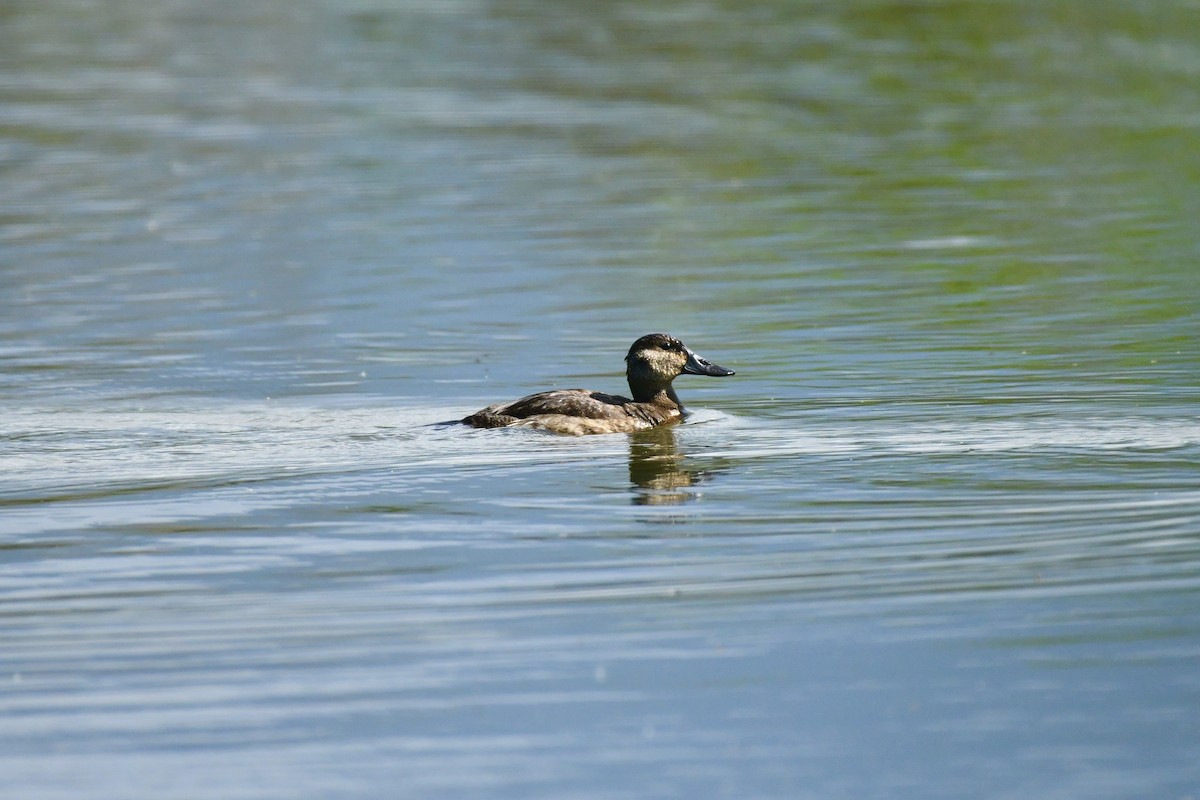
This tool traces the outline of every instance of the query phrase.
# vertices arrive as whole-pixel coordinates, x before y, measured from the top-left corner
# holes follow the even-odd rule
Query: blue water
[[[909,5],[504,4],[51,2],[0,11],[0,708],[0,795],[24,798],[510,797],[515,798],[1181,798],[1200,793],[1200,495],[1195,211],[1196,11],[1189,3],[936,3]],[[624,391],[621,357],[636,336],[668,330],[737,376],[676,382],[693,416],[674,429],[582,438],[437,424],[551,386]]]

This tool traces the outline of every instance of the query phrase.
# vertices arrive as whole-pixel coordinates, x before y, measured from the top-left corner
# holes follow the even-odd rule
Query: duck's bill
[[[735,374],[735,372],[710,362],[690,350],[687,350],[688,359],[683,369],[684,373],[689,374],[719,377],[730,376]]]

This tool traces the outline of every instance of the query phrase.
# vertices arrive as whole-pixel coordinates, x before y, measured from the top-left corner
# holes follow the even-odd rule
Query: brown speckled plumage
[[[478,428],[521,426],[574,435],[635,431],[680,421],[684,410],[672,386],[673,379],[683,373],[716,376],[733,375],[733,371],[711,364],[687,348],[677,339],[666,334],[648,334],[634,343],[626,357],[627,373],[632,399],[583,389],[554,390],[530,395],[511,402],[492,405],[463,419],[464,424]]]

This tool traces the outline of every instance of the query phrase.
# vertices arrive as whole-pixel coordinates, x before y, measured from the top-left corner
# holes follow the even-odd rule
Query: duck
[[[686,413],[672,385],[673,380],[681,374],[721,377],[732,376],[735,372],[707,361],[674,336],[662,332],[641,336],[633,343],[625,357],[627,379],[632,398],[584,389],[552,390],[529,395],[511,402],[491,405],[462,419],[463,424],[475,428],[525,427],[566,435],[579,435],[632,432],[680,422]]]

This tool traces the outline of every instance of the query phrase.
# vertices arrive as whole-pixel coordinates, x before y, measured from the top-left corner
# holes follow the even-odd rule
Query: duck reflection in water
[[[679,505],[696,499],[697,495],[691,488],[714,475],[715,469],[702,470],[688,467],[686,455],[677,450],[674,426],[664,426],[630,434],[629,474],[631,483],[635,490],[632,504],[650,506]]]

